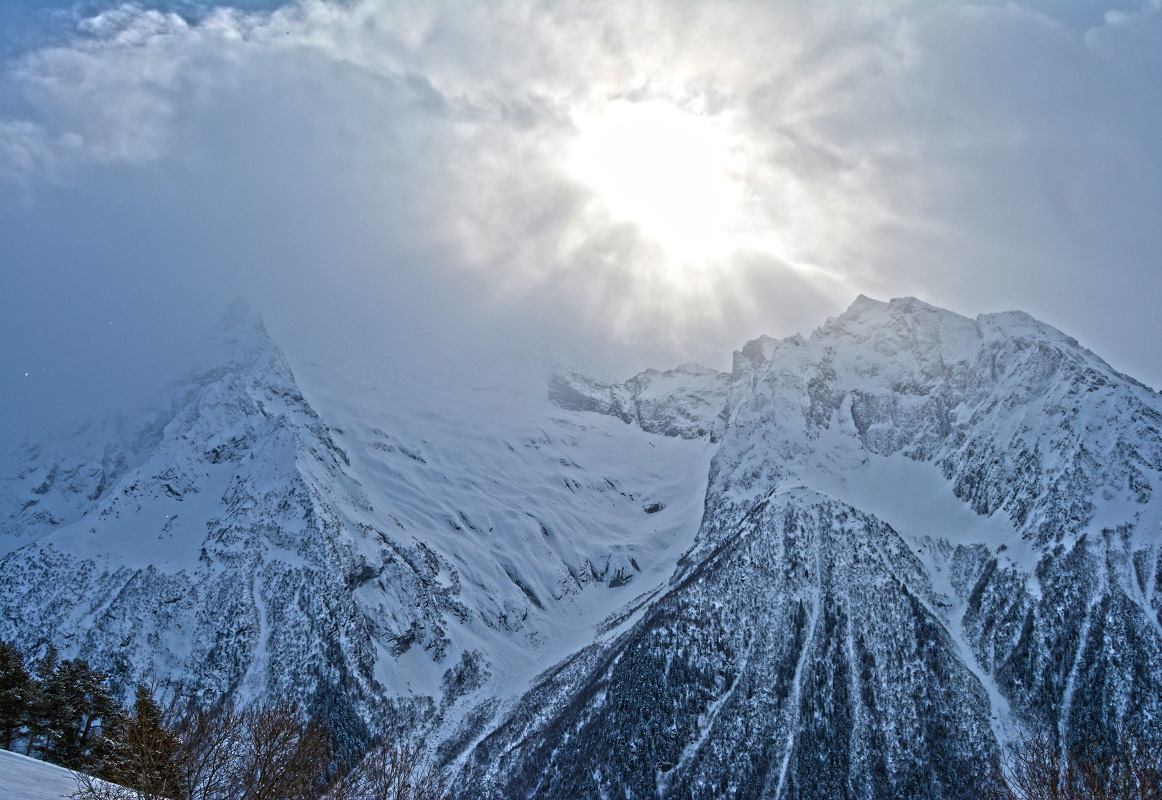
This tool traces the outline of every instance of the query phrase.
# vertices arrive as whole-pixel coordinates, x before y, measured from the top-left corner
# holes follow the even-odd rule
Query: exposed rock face
[[[158,410],[20,449],[0,489],[0,634],[30,650],[50,640],[127,680],[166,677],[191,691],[300,697],[355,738],[399,715],[426,726],[442,757],[486,797],[970,798],[991,780],[998,750],[1025,728],[1046,727],[1067,741],[1114,748],[1129,728],[1153,737],[1162,703],[1162,400],[1053,329],[1017,312],[967,318],[908,299],[882,303],[863,297],[808,338],[756,339],[737,353],[729,375],[690,365],[610,385],[562,368],[549,381],[551,407],[455,390],[439,404],[404,387],[353,385],[326,376],[304,391],[252,312],[232,308],[214,354]]]
[[[469,756],[467,772],[483,776],[496,797],[973,797],[989,780],[998,745],[1023,725],[1046,726],[1069,740],[1113,746],[1130,726],[1140,730],[1162,714],[1161,507],[1154,495],[1162,477],[1162,397],[1115,372],[1064,335],[1019,313],[969,319],[909,299],[882,303],[862,298],[808,339],[756,340],[735,355],[720,448],[712,461],[705,513],[696,543],[681,561],[668,592],[613,638],[584,652],[552,674]],[[591,409],[620,415],[620,405]]]
[[[686,364],[670,371],[646,370],[622,384],[605,385],[568,368],[559,368],[549,380],[549,399],[563,409],[610,415],[628,423],[635,423],[644,431],[689,439],[707,438],[716,443],[722,434],[722,414],[727,391],[728,375],[693,364]]]

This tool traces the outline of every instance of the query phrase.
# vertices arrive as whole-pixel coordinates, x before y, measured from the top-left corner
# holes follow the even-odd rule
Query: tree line
[[[74,770],[79,780],[75,800],[453,800],[453,791],[438,770],[433,767],[417,742],[379,742],[353,764],[345,763],[327,726],[305,714],[296,704],[285,700],[239,706],[225,698],[209,703],[171,698],[163,705],[149,688],[139,685],[128,708],[116,702],[106,676],[81,659],[62,660],[52,645],[29,664],[15,644],[0,639],[0,746]]]
[[[171,699],[163,705],[149,688],[139,685],[128,708],[117,703],[105,676],[82,659],[61,660],[52,645],[29,664],[13,643],[0,640],[0,746],[75,770],[79,783],[73,800],[452,800],[470,796],[463,791],[454,791],[417,742],[379,741],[352,763],[346,763],[328,727],[287,700],[238,706],[225,697],[212,703]],[[1033,735],[1019,742],[997,768],[997,781],[979,792],[981,800],[1160,800],[1162,796],[1162,740],[1154,732],[1127,736],[1117,748],[1065,747],[1050,734]]]

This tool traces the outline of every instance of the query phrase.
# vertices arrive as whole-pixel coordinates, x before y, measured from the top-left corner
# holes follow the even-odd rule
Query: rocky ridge
[[[700,530],[665,593],[611,641],[582,653],[535,688],[530,698],[471,753],[466,770],[485,779],[497,797],[971,797],[991,779],[998,748],[1025,728],[1048,729],[1071,743],[1109,749],[1162,714],[1162,597],[1158,593],[1161,506],[1154,494],[1162,474],[1162,397],[1113,370],[1061,333],[1017,312],[968,319],[909,298],[882,304],[863,297],[808,338],[756,339],[736,354]]]

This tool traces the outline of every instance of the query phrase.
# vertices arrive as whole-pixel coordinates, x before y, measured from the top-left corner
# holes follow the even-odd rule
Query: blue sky
[[[188,351],[235,295],[248,297],[292,358],[362,359],[389,369],[506,372],[533,379],[559,359],[612,378],[692,360],[726,368],[732,351],[759,334],[807,333],[863,293],[881,299],[910,294],[969,315],[1019,308],[1055,325],[1139,380],[1160,387],[1162,208],[1162,16],[1156,2],[890,3],[342,2],[297,3],[0,3],[0,441],[59,427],[62,421],[133,404],[184,369]]]

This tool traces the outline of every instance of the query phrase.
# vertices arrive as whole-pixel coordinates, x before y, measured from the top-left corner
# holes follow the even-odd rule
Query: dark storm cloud
[[[1154,6],[1075,4],[1067,15],[1038,5],[619,3],[310,4],[92,6],[37,21],[44,29],[6,36],[0,73],[0,250],[5,438],[79,414],[96,405],[123,405],[184,367],[183,353],[234,295],[247,296],[294,358],[370,358],[389,368],[532,369],[561,358],[613,376],[694,358],[725,367],[731,350],[755,335],[806,332],[862,292],[883,297],[910,294],[969,313],[1022,307],[1069,332],[1130,373],[1158,386],[1162,378],[1152,345],[1161,339],[1158,212],[1162,205],[1162,106],[1153,77],[1162,73],[1162,17]],[[586,121],[611,99],[667,102],[729,122],[745,166],[748,224],[779,241],[775,252],[743,247],[701,270],[676,271],[667,253],[632,223],[612,219],[592,189],[566,168],[566,153]]]

